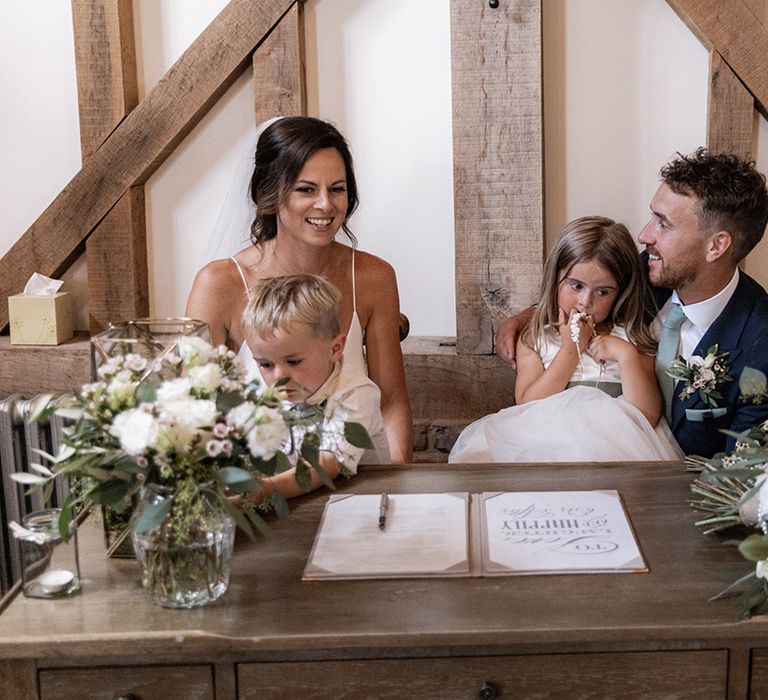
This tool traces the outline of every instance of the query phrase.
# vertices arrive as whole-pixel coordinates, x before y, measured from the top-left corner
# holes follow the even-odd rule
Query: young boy
[[[268,384],[287,378],[283,388],[290,403],[315,406],[325,402],[320,464],[332,479],[343,469],[337,454],[348,471],[356,473],[358,463],[381,464],[391,462],[389,448],[380,409],[380,390],[364,373],[345,366],[343,355],[345,335],[341,333],[338,318],[339,290],[320,277],[312,275],[289,275],[265,280],[249,293],[249,301],[243,313],[243,328],[247,346],[258,367],[262,379]],[[277,489],[286,499],[303,493],[295,480],[293,469],[268,478],[264,484],[265,498]],[[349,444],[343,437],[343,422],[357,422],[367,430],[375,448],[366,450]],[[318,488],[322,482],[313,469],[309,491]]]

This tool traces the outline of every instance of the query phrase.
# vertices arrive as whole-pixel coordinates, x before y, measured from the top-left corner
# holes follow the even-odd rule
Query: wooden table
[[[254,543],[238,538],[229,592],[214,605],[190,611],[165,610],[150,604],[140,586],[134,561],[106,559],[93,531],[82,532],[82,592],[68,599],[50,601],[16,598],[0,616],[0,698],[80,698],[102,692],[98,697],[184,698],[425,697],[516,697],[649,697],[742,698],[768,692],[768,619],[738,620],[733,602],[707,600],[751,567],[732,547],[723,546],[723,538],[701,536],[688,505],[690,476],[680,465],[644,464],[627,465],[546,466],[536,465],[369,467],[339,490],[354,493],[400,492],[616,489],[621,493],[651,572],[642,574],[519,576],[488,578],[301,582],[301,577],[328,492],[321,491],[296,500],[290,519],[273,524],[271,539]]]

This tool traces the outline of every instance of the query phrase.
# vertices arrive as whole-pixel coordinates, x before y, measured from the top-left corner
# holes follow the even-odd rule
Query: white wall
[[[348,137],[355,157],[362,204],[352,223],[362,248],[388,259],[398,272],[403,310],[410,316],[414,335],[451,335],[455,334],[449,32],[449,1],[443,0],[307,0],[306,11],[310,113],[334,121]],[[634,232],[645,222],[659,167],[677,150],[688,151],[705,141],[707,52],[662,0],[544,0],[545,191],[547,240],[551,242],[564,222],[586,213],[603,213],[625,221]],[[70,4],[59,0],[0,0],[0,83],[4,107],[0,112],[0,166],[7,175],[0,191],[0,255],[4,254],[80,166]],[[228,188],[253,139],[252,95],[247,76],[236,83],[146,185],[152,314],[181,315],[195,271],[216,251],[209,238]],[[140,95],[144,95],[227,1],[223,0],[134,0]],[[86,327],[84,265],[80,264],[64,278],[79,300],[81,327]],[[759,120],[759,164],[768,171],[768,126]]]

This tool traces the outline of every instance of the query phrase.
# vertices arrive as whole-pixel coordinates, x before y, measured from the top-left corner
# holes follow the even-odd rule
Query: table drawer
[[[344,698],[514,698],[534,696],[538,698],[616,697],[627,698],[669,697],[705,699],[726,697],[727,652],[723,650],[709,651],[685,651],[570,654],[349,661],[331,661],[239,664],[238,669],[239,700],[274,698],[327,698],[337,700]]]
[[[757,648],[752,651],[750,678],[750,698],[768,698],[768,649],[761,648]]]
[[[42,670],[39,675],[41,700],[83,700],[91,698],[101,700],[117,700],[122,697],[129,697],[133,700],[214,700],[213,669],[208,665],[189,666],[150,666],[56,669]]]

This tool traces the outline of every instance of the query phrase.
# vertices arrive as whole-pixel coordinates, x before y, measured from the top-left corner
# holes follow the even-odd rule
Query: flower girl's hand
[[[602,334],[592,338],[587,348],[587,352],[597,363],[601,364],[607,361],[615,361],[620,363],[627,357],[628,353],[635,352],[636,348],[630,343],[616,336],[607,334]]]
[[[573,308],[568,315],[567,320],[565,311],[561,308],[559,311],[558,323],[563,347],[571,346],[575,344],[581,352],[585,351],[594,333],[594,319],[590,316]]]

